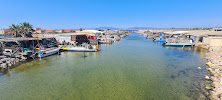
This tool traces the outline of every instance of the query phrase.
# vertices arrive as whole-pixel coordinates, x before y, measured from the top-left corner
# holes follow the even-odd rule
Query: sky
[[[4,28],[8,28],[11,24],[16,24],[24,22],[30,22],[34,27],[38,27],[44,29],[72,29],[87,28],[110,27],[122,28],[141,27],[164,28],[191,28],[200,27],[198,28],[207,27],[222,27],[222,0],[1,0],[0,10],[1,8],[0,17],[0,29]]]

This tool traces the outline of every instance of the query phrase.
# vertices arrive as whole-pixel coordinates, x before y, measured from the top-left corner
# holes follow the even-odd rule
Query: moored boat
[[[163,43],[164,46],[170,46],[179,47],[190,46],[194,46],[194,44],[192,43]]]
[[[45,48],[39,51],[38,57],[42,58],[45,57],[58,53],[60,49],[60,47],[52,47],[50,48]]]
[[[152,40],[155,42],[166,42],[166,39],[161,38],[157,38]]]
[[[70,51],[83,52],[94,52],[98,51],[98,46],[97,48],[98,44],[97,46],[93,45],[88,45],[84,46],[78,47],[70,46],[61,48],[64,50]]]
[[[100,44],[111,44],[113,42],[112,38],[100,38],[99,41]]]
[[[164,39],[160,40],[155,40],[155,42],[166,42],[166,40]]]

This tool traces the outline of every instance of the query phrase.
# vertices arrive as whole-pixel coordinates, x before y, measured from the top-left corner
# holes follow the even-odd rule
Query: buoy
[[[96,49],[99,49],[99,47],[100,46],[96,45]]]

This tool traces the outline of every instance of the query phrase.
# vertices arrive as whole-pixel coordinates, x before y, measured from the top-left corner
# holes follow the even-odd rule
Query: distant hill
[[[156,29],[158,28],[148,27],[132,27],[130,28],[127,29]]]
[[[110,27],[100,27],[98,28],[93,28],[96,30],[104,30],[108,29],[113,30],[118,30],[120,28]]]

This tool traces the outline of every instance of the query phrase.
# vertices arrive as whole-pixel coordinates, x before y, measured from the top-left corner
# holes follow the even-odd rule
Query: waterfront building
[[[55,33],[55,29],[50,29],[48,30],[44,30],[45,33]]]
[[[213,31],[222,31],[222,28],[213,28],[212,32]]]
[[[55,30],[56,33],[62,33],[64,31],[62,30]]]
[[[72,30],[72,32],[79,33],[80,33],[80,30]]]
[[[83,33],[87,33],[94,34],[98,34],[105,33],[97,30],[84,30],[80,32]]]
[[[58,42],[62,43],[63,42],[67,42],[75,44],[73,43],[79,43],[80,44],[86,42],[84,43],[89,43],[89,41],[87,37],[87,34],[85,33],[64,33],[66,34],[62,34],[57,37]]]
[[[34,28],[33,30],[35,31],[32,33],[38,33],[40,34],[44,31],[40,29],[42,28]]]
[[[72,30],[63,30],[64,33],[68,33],[72,32]]]
[[[0,34],[6,34],[10,32],[10,29],[1,29],[0,32]]]

